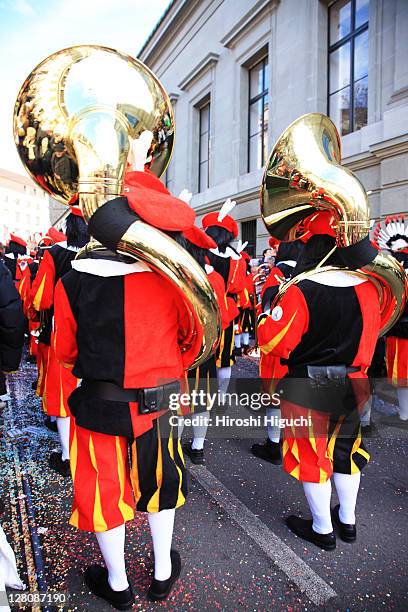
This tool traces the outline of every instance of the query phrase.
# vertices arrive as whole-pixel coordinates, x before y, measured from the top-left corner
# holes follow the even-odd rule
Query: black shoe
[[[71,475],[70,468],[70,460],[62,460],[62,453],[52,452],[49,459],[49,464],[52,469],[64,477],[68,477]]]
[[[160,600],[167,598],[171,591],[180,574],[181,570],[181,559],[179,553],[175,550],[171,550],[170,554],[172,566],[171,576],[166,580],[161,581],[154,578],[148,590],[147,594],[150,599],[155,601]]]
[[[44,421],[45,426],[50,430],[54,432],[58,432],[57,422],[55,421],[51,421],[50,417],[46,417]]]
[[[114,591],[110,586],[108,580],[108,572],[106,568],[96,565],[92,565],[85,570],[84,577],[85,581],[92,593],[108,602],[110,605],[119,610],[126,610],[132,608],[135,598],[131,587],[121,591]]]
[[[299,537],[314,544],[322,549],[330,551],[336,549],[336,538],[334,532],[327,534],[320,534],[314,531],[312,527],[313,521],[304,519],[291,515],[286,519],[286,523],[290,530]]]
[[[204,450],[203,449],[199,450],[192,449],[191,443],[185,443],[183,446],[183,450],[184,454],[188,456],[192,462],[193,463],[197,465],[203,465],[205,462],[204,454]]]
[[[340,506],[338,503],[331,511],[332,520],[335,525],[338,529],[341,540],[350,543],[356,540],[356,524],[346,524],[340,521],[339,512]]]
[[[38,380],[34,381],[33,381],[31,385],[32,390],[36,390],[37,389],[38,381]]]
[[[248,345],[244,345],[243,348],[243,355],[248,355],[250,350],[250,346]]]
[[[233,353],[235,357],[241,357],[242,355],[242,348],[240,347],[234,347]]]
[[[366,437],[374,437],[378,435],[378,429],[375,424],[372,422],[367,425],[362,425],[361,430],[361,431],[363,438]]]
[[[252,445],[251,449],[251,453],[257,457],[264,460],[269,462],[275,465],[280,465],[282,462],[281,450],[280,443],[272,442],[269,438],[262,444],[256,444]]]

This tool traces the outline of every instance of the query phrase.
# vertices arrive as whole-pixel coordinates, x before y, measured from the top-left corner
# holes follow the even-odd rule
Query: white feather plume
[[[232,201],[229,197],[224,203],[218,214],[218,222],[222,222],[224,219],[236,205],[236,201]]]

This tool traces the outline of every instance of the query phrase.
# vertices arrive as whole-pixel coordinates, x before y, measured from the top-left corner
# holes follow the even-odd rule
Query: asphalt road
[[[286,528],[283,519],[289,513],[309,515],[300,484],[285,474],[281,468],[258,460],[250,454],[251,438],[210,438],[206,445],[206,467],[190,466],[190,494],[186,504],[177,514],[174,544],[183,557],[183,574],[170,599],[159,606],[171,610],[281,611],[312,610],[408,610],[407,579],[408,442],[405,434],[388,428],[366,442],[373,458],[363,475],[357,510],[358,539],[355,544],[338,543],[335,552],[325,552],[296,538]],[[64,610],[110,610],[101,601],[89,594],[82,581],[82,574],[87,565],[100,559],[93,535],[77,531],[68,525],[72,488],[71,482],[51,473],[47,466],[48,454],[57,444],[56,437],[43,427],[40,406],[30,387],[35,373],[33,365],[24,364],[20,372],[12,377],[10,382],[12,399],[0,422],[0,495],[6,504],[6,512],[0,521],[15,549],[21,577],[31,588],[63,593],[68,597]],[[152,552],[146,519],[142,515],[127,527],[127,565],[130,580],[136,592],[135,610],[152,610],[158,607],[148,603],[144,595],[152,574]],[[233,375],[253,377],[256,372],[256,361],[241,358]],[[11,440],[5,432],[12,424],[23,429],[30,425],[38,428],[28,432],[28,440]],[[380,401],[379,411],[393,412],[393,406]]]

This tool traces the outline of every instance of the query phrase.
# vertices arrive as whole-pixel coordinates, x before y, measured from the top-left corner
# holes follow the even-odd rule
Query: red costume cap
[[[238,226],[236,221],[229,215],[225,216],[220,222],[219,217],[219,213],[215,212],[211,212],[204,216],[202,220],[202,225],[204,229],[213,226],[221,227],[233,234],[235,239],[238,235]]]
[[[27,247],[27,243],[25,240],[18,236],[13,234],[10,234],[10,242],[14,242],[24,247]]]
[[[185,231],[190,229],[194,226],[195,218],[195,212],[190,206],[181,200],[171,195],[160,180],[151,171],[147,170],[143,172],[138,171],[128,172],[125,176],[123,195],[127,198],[129,206],[143,221],[153,226],[166,231]]]
[[[278,248],[278,247],[281,242],[281,241],[273,237],[270,237],[268,241],[269,246],[272,248]]]
[[[62,232],[53,227],[52,227],[48,230],[47,235],[55,242],[53,243],[64,242],[67,240],[67,236]],[[44,243],[45,245],[45,240]]]
[[[183,232],[184,237],[189,241],[198,247],[208,250],[210,249],[214,249],[218,246],[213,239],[197,226],[193,226],[192,228]]]

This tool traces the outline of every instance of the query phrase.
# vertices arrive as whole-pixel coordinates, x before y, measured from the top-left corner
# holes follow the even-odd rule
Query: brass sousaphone
[[[22,86],[17,98],[14,116],[14,130],[16,145],[22,161],[32,178],[55,199],[66,205],[77,192],[85,220],[89,221],[98,209],[108,201],[121,195],[131,139],[138,139],[144,131],[152,131],[153,139],[149,152],[151,171],[158,177],[164,172],[171,157],[174,138],[174,116],[168,95],[154,74],[138,60],[109,48],[91,45],[85,45],[64,49],[48,57],[32,71]],[[180,293],[190,315],[191,327],[190,341],[184,344],[183,350],[190,350],[198,336],[203,338],[201,349],[190,360],[192,368],[205,361],[217,346],[221,328],[219,311],[215,295],[204,271],[188,253],[166,234],[136,219],[117,242],[116,250],[141,260],[170,281]]]
[[[315,211],[324,210],[333,213],[335,220],[336,242],[338,247],[352,247],[368,236],[370,223],[369,205],[366,191],[357,177],[341,164],[341,142],[336,126],[327,116],[316,112],[299,117],[281,134],[274,146],[265,168],[261,188],[261,215],[268,231],[273,237],[283,241],[295,240],[302,235],[302,222]],[[369,280],[375,284],[380,300],[382,325],[381,334],[386,333],[402,314],[408,293],[407,279],[402,267],[394,257],[385,253],[378,253],[373,260],[357,270],[345,268],[340,268],[348,274]],[[272,306],[276,305],[289,286],[317,274],[337,268],[322,265],[315,269],[302,273],[282,285]]]

